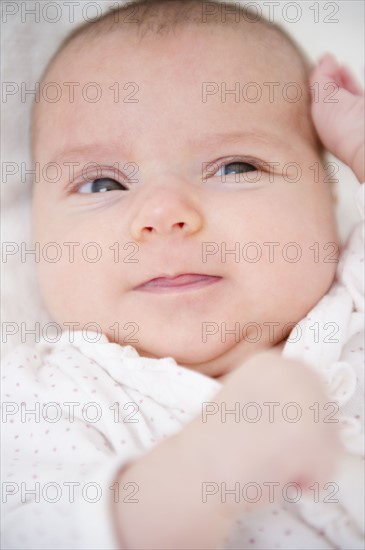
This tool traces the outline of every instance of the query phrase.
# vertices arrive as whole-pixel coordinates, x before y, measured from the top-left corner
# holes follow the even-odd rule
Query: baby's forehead
[[[138,85],[140,72],[144,73],[147,65],[149,69],[149,82],[158,82],[162,77],[161,71],[166,63],[172,65],[179,80],[179,88],[185,88],[191,71],[190,60],[195,57],[195,62],[199,69],[194,84],[202,88],[202,108],[208,99],[225,101],[232,100],[232,87],[237,89],[241,100],[252,100],[252,94],[259,93],[268,96],[277,92],[277,84],[296,83],[306,97],[305,70],[298,56],[294,57],[284,38],[277,32],[268,32],[266,38],[259,39],[257,28],[249,27],[243,33],[237,26],[233,31],[223,24],[206,27],[185,26],[176,32],[164,35],[148,34],[141,39],[136,33],[128,32],[128,41],[122,32],[112,32],[108,34],[79,36],[62,50],[49,66],[42,84],[46,86],[50,82],[62,87],[66,81],[75,83],[73,92],[77,92],[80,87],[85,91],[87,87],[85,100],[88,101],[87,90],[92,94],[97,92],[98,77],[107,75],[110,81],[107,85],[109,89],[119,78],[115,71],[119,69],[124,81],[135,81]],[[41,100],[34,112],[32,137],[33,145],[37,139],[40,128],[45,124],[49,124],[49,117],[42,116],[42,111],[49,111],[49,104]],[[302,119],[309,119],[308,102],[304,100],[297,104],[281,101],[280,109],[298,113]],[[261,99],[261,108],[273,109],[275,105]],[[66,111],[74,108],[73,104],[67,102],[62,106]],[[223,87],[227,93],[227,98],[222,97]],[[196,51],[202,51],[201,55],[196,59]],[[189,107],[189,96],[185,103]],[[91,84],[95,83],[94,92]],[[204,83],[206,94],[204,98]]]

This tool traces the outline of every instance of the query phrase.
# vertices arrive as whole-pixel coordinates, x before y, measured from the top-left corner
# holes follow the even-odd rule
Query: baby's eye
[[[118,182],[112,178],[107,177],[103,178],[98,178],[87,182],[78,187],[78,193],[98,193],[110,191],[115,190],[128,190],[124,185]]]
[[[225,176],[235,172],[242,173],[240,174],[245,173],[253,171],[257,171],[257,168],[251,164],[246,162],[239,161],[235,161],[235,162],[228,163],[223,165],[214,175],[217,176]],[[220,173],[220,170],[226,170],[225,173]]]

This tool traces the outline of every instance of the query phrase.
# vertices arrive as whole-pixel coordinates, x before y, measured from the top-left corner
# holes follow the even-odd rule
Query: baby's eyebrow
[[[277,134],[269,134],[260,130],[261,131],[239,131],[224,133],[211,133],[188,139],[188,143],[195,152],[198,149],[203,150],[207,150],[220,145],[228,145],[240,143],[244,144],[252,142],[272,146],[276,144],[285,145],[285,143]],[[126,158],[130,155],[130,149],[125,147],[125,143],[121,140],[116,142],[110,142],[106,145],[105,143],[95,143],[83,146],[69,146],[63,150],[56,153],[52,162],[58,163],[73,158],[96,158],[105,155],[115,155],[115,152],[123,149],[123,153]]]
[[[91,159],[99,157],[103,155],[112,155],[117,150],[121,150],[121,142],[116,143],[109,143],[106,147],[105,143],[94,143],[89,145],[79,146],[69,146],[62,150],[56,152],[53,156],[54,160],[50,162],[59,163],[63,161],[70,161],[70,159],[91,158]]]
[[[236,132],[208,134],[196,139],[190,139],[189,142],[195,147],[206,149],[219,145],[229,144],[250,142],[254,141],[255,142],[267,144],[273,144],[274,142],[281,141],[277,135],[273,134],[272,135],[262,131],[236,131]]]

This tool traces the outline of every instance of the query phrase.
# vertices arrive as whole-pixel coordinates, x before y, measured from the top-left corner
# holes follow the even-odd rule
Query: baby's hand
[[[330,54],[325,54],[321,59],[312,73],[310,80],[312,95],[312,106],[311,111],[314,124],[321,140],[327,150],[350,167],[361,183],[365,180],[364,155],[365,148],[364,139],[364,115],[365,99],[364,92],[358,84],[348,68],[339,65],[335,58]]]
[[[121,486],[133,479],[141,489],[137,506],[125,505],[126,499],[114,505],[116,528],[123,548],[174,549],[221,548],[225,538],[235,530],[237,518],[257,506],[270,503],[297,502],[301,497],[301,489],[307,488],[315,503],[327,488],[336,488],[331,478],[340,449],[334,425],[325,422],[330,412],[333,419],[333,410],[322,407],[327,400],[322,383],[314,372],[298,361],[284,359],[271,350],[255,355],[225,377],[222,387],[211,402],[203,404],[203,410],[179,432],[157,445],[147,454],[120,471],[116,481]],[[139,528],[143,517],[143,529]]]
[[[194,428],[196,444],[193,448],[195,463],[203,462],[202,470],[211,487],[226,487],[231,489],[240,484],[241,489],[245,486],[260,486],[262,493],[255,506],[269,503],[268,484],[273,483],[277,488],[275,500],[279,500],[284,486],[288,483],[298,483],[303,491],[317,482],[322,488],[325,482],[331,481],[340,451],[336,423],[327,423],[324,412],[328,401],[319,378],[312,370],[297,361],[285,359],[271,352],[258,354],[227,376],[222,389],[216,396],[214,405],[205,405],[205,419],[201,422],[194,421],[189,429]],[[243,498],[236,500],[227,497],[225,513],[234,515],[253,506]],[[217,493],[214,498],[220,499]]]

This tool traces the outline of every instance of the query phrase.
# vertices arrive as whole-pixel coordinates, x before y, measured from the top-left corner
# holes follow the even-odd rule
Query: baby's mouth
[[[211,285],[222,279],[222,277],[203,274],[186,273],[170,277],[171,276],[162,276],[151,279],[137,286],[134,290],[138,290],[159,293],[190,290],[196,289]]]

